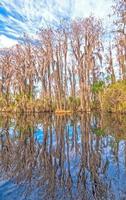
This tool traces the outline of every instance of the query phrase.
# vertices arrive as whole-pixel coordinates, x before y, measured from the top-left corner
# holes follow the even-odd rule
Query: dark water
[[[98,114],[84,113],[84,114],[68,116],[57,116],[45,114],[44,115],[14,116],[9,116],[5,115],[0,117],[0,200],[53,200],[75,200],[126,200],[126,116]]]

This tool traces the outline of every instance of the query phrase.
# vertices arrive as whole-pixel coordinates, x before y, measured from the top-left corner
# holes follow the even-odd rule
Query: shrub
[[[105,89],[103,99],[103,106],[105,110],[112,112],[126,112],[126,82],[124,81],[119,81],[115,83],[111,85],[110,85]]]

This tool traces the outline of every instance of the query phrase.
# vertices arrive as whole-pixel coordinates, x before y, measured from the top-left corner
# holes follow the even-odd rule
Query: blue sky
[[[106,16],[111,12],[112,0],[56,0],[0,0],[0,48],[10,47],[19,42],[24,34],[24,33],[28,34],[31,38],[36,38],[36,32],[40,30],[39,29],[47,24],[52,24],[56,27],[61,20],[65,19],[70,20],[70,19],[74,19],[80,17],[86,17],[90,15],[92,13],[96,15],[96,16],[104,19],[104,21],[106,20]]]

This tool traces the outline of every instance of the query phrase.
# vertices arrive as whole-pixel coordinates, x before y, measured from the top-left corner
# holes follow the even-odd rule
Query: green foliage
[[[69,96],[68,101],[67,99],[67,103],[68,109],[73,110],[77,110],[79,108],[80,104],[80,98],[78,97]]]
[[[106,89],[104,93],[103,100],[104,109],[107,111],[114,112],[126,112],[126,81],[119,81],[114,84],[109,85]]]
[[[105,85],[104,81],[100,80],[101,81],[96,81],[92,86],[92,92],[94,93],[98,93],[102,91],[103,91]]]
[[[105,135],[105,133],[104,129],[98,128],[93,128],[94,135],[95,133],[97,136],[101,136]]]

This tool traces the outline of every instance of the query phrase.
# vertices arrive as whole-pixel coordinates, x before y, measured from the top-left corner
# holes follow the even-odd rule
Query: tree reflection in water
[[[126,199],[126,116],[121,116],[85,113],[84,114],[67,116],[42,115],[28,116],[1,116],[0,121],[0,178],[1,182],[0,187],[0,200],[25,199],[29,200],[64,199],[93,200]],[[10,186],[9,193],[5,183],[8,185],[13,185],[13,190]],[[20,196],[15,192],[17,191],[21,192]]]

